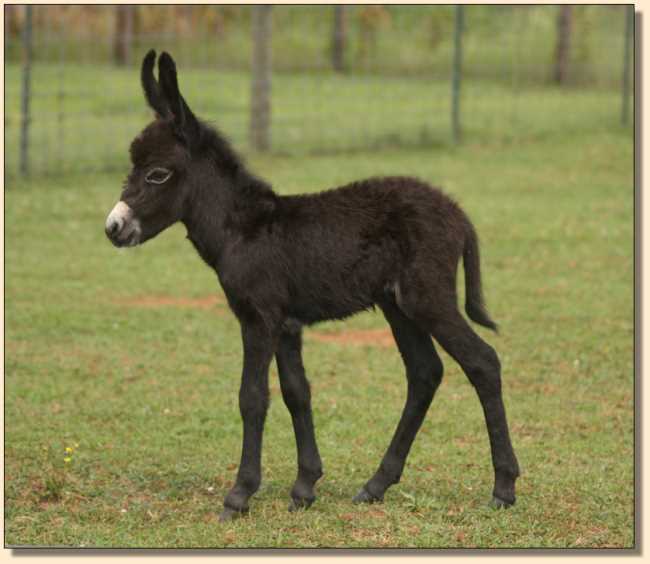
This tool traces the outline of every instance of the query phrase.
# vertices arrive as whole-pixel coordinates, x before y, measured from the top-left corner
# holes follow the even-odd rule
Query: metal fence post
[[[629,122],[630,93],[630,80],[631,58],[631,49],[634,43],[634,6],[627,6],[625,9],[625,24],[624,49],[622,87],[622,106],[621,121],[624,126]]]
[[[57,105],[57,115],[56,122],[57,126],[56,133],[56,160],[59,172],[65,169],[65,113],[66,77],[65,73],[66,67],[66,58],[65,43],[60,41],[58,47],[58,68]],[[68,20],[65,16],[61,23],[65,26],[68,24]]]
[[[462,74],[462,36],[464,24],[464,7],[458,4],[455,9],[454,47],[454,53],[452,75],[452,131],[454,144],[460,142],[461,138],[460,111],[460,94]]]
[[[271,5],[259,5],[253,7],[252,20],[252,35],[253,45],[252,68],[252,81],[250,131],[251,144],[254,150],[261,151],[268,151],[270,147],[270,123],[271,105],[270,101],[271,79]]]
[[[30,110],[31,86],[32,44],[32,5],[25,5],[25,19],[23,33],[23,63],[21,101],[21,119],[20,142],[20,161],[19,163],[20,173],[25,176],[29,174],[29,131],[31,119]]]

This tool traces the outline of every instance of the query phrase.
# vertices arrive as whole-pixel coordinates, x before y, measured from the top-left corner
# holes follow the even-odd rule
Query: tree
[[[19,36],[21,29],[21,25],[19,12],[21,7],[17,5],[4,4],[4,31],[6,36],[14,39]]]
[[[386,6],[382,5],[370,5],[362,7],[356,12],[359,28],[359,59],[363,64],[377,57],[378,35],[380,29],[388,26],[391,21],[391,16]]]

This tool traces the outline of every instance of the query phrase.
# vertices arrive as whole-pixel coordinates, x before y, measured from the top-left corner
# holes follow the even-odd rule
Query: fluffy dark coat
[[[354,501],[367,502],[381,500],[388,486],[399,481],[407,454],[441,380],[443,368],[431,336],[461,365],[477,392],[485,413],[495,474],[493,502],[500,507],[515,503],[515,481],[520,471],[510,442],[501,393],[500,366],[496,352],[469,327],[457,308],[456,271],[462,255],[465,272],[466,313],[473,321],[496,330],[484,307],[481,291],[478,244],[474,228],[460,207],[440,191],[412,177],[372,178],[313,195],[280,196],[264,181],[250,173],[225,138],[195,117],[178,91],[175,63],[165,52],[159,58],[159,82],[153,77],[155,54],[152,50],[143,60],[142,81],[146,98],[158,117],[131,144],[132,169],[121,198],[137,219],[139,232],[123,225],[107,224],[107,233],[116,246],[142,243],[178,220],[186,225],[189,239],[205,262],[216,271],[231,308],[241,323],[244,357],[240,402],[243,425],[243,450],[236,482],[224,501],[223,520],[247,511],[249,497],[259,488],[262,433],[268,402],[268,367],[276,356],[283,398],[292,416],[298,451],[298,476],[291,492],[291,508],[308,507],[315,499],[314,486],[322,472],[312,421],[309,387],[301,359],[301,326],[329,319],[339,319],[378,305],[386,316],[407,369],[408,389],[406,405],[394,437],[375,475],[364,485]],[[169,173],[164,183],[157,178]]]

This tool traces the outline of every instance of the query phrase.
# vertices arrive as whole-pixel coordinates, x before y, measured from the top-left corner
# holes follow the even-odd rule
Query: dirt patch
[[[331,343],[354,346],[394,347],[395,343],[390,329],[376,329],[374,330],[350,330],[338,333],[323,333],[312,331],[309,333],[309,337],[317,341]]]
[[[188,308],[192,308],[208,310],[225,305],[225,300],[218,296],[207,296],[196,298],[189,298],[160,295],[149,295],[145,296],[141,296],[125,299],[121,299],[115,302],[121,305],[144,308],[160,308],[165,307]]]

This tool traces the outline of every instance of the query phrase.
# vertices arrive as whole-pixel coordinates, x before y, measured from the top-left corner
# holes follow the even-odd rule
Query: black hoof
[[[353,503],[357,504],[366,503],[375,503],[383,501],[383,497],[377,497],[368,492],[364,487],[359,492],[353,499]]]
[[[514,505],[515,501],[507,501],[498,497],[499,496],[494,496],[488,505],[494,509],[506,509]]]
[[[312,498],[292,498],[289,504],[288,508],[289,512],[294,512],[300,510],[304,510],[308,509],[312,505],[316,498],[314,497]]]
[[[248,509],[241,510],[237,510],[229,507],[225,507],[219,517],[219,522],[225,522],[232,521],[241,517],[248,513]]]

